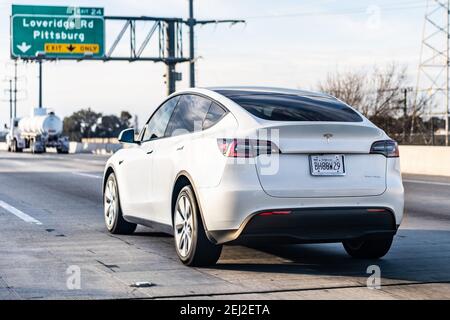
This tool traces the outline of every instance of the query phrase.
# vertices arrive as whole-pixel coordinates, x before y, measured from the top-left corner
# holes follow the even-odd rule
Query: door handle
[[[146,153],[148,154],[152,154],[153,152],[153,150],[151,150]]]
[[[180,151],[184,149],[184,146],[181,146],[179,147],[175,150]]]

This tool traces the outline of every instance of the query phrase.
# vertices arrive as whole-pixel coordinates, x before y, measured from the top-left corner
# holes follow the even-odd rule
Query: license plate
[[[327,154],[329,155],[310,155],[310,169],[311,175],[316,176],[340,176],[345,175],[344,155]]]

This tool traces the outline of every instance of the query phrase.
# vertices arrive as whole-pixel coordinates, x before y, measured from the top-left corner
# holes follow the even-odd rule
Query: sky
[[[408,66],[411,84],[415,84],[419,61],[426,0],[357,0],[296,0],[195,0],[194,5],[196,19],[218,19],[237,18],[246,20],[245,24],[231,25],[209,25],[196,27],[195,45],[197,60],[196,68],[197,86],[202,87],[226,85],[250,85],[313,89],[331,73],[338,71],[359,70],[376,66],[383,66],[393,62]],[[82,108],[89,108],[107,114],[119,114],[122,109],[138,116],[141,126],[166,95],[166,88],[164,82],[165,65],[161,63],[143,62],[58,61],[43,63],[43,104],[62,118]],[[37,0],[0,0],[0,125],[8,122],[9,112],[6,89],[8,84],[6,80],[13,70],[10,56],[9,19],[12,4],[54,5],[67,6],[104,7],[105,15],[188,17],[188,0]],[[20,64],[18,116],[28,115],[38,102],[38,64]],[[183,73],[183,80],[177,83],[177,89],[188,88],[188,64],[177,64],[177,71]],[[120,25],[111,23],[106,25],[106,41],[108,45],[117,33]],[[184,52],[188,53],[188,38],[186,33],[183,46]]]

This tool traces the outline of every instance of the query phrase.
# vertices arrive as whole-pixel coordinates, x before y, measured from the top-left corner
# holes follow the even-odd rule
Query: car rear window
[[[352,109],[343,103],[335,99],[318,96],[301,96],[293,94],[250,92],[246,92],[230,90],[217,90],[217,92],[229,98],[255,116],[262,119],[276,121],[310,121],[333,122],[360,122],[364,120]]]

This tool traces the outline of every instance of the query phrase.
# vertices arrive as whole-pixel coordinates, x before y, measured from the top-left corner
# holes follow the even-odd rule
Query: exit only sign
[[[45,58],[56,58],[61,57],[78,59],[88,54],[92,56],[101,57],[104,55],[104,12],[103,8],[47,6],[12,5],[11,28],[11,56],[14,58],[31,59],[35,58],[40,53],[45,53]]]

